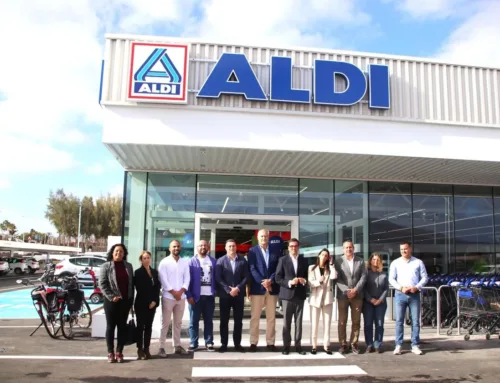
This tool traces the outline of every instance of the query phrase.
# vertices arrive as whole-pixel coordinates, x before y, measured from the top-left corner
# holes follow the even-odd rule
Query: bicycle
[[[47,282],[51,272],[51,268],[48,268],[45,272],[36,282],[40,282],[40,285],[34,288],[31,293],[32,302],[41,320],[40,325],[29,335],[31,336],[35,334],[42,325],[44,327],[51,338],[57,339],[57,335],[62,326],[61,324],[59,312],[62,307],[64,307],[65,297],[64,291],[60,289],[45,286],[44,281]],[[25,279],[15,281],[28,287],[29,284],[34,285],[33,281]]]
[[[65,277],[62,282],[62,286],[66,294],[65,299],[65,303],[60,313],[60,319],[62,334],[66,339],[73,339],[75,334],[74,329],[78,328],[83,329],[91,328],[92,320],[92,312],[88,303],[85,298],[84,293],[80,288],[78,282],[78,278],[76,275],[71,277]]]

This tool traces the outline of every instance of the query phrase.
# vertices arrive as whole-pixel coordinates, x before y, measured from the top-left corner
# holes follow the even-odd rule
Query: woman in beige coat
[[[330,254],[327,248],[320,250],[315,264],[309,267],[308,280],[311,291],[309,303],[312,317],[312,350],[311,352],[314,356],[317,352],[317,337],[319,320],[321,313],[323,314],[324,344],[324,351],[329,355],[333,354],[330,348],[330,331],[334,298],[333,284],[332,281],[337,278],[336,272],[334,267],[330,267]]]

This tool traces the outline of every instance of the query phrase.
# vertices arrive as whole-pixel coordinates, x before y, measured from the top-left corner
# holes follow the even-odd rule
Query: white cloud
[[[386,0],[384,1],[394,3],[399,10],[414,18],[421,19],[427,18],[442,19],[456,15],[464,10],[464,6],[468,7],[472,4],[471,0]]]
[[[61,136],[57,138],[57,142],[70,145],[73,144],[78,144],[83,143],[87,141],[87,138],[85,134],[79,130],[74,128],[70,129],[62,132]]]
[[[485,65],[500,68],[500,50],[496,48],[500,39],[500,1],[493,0],[491,1],[478,1],[476,4],[477,10],[456,29],[443,44],[437,53],[437,57],[448,61],[465,64],[476,65]]]
[[[53,171],[58,171],[67,169],[76,165],[70,152],[56,149],[47,143],[30,141],[12,136],[4,136],[2,139],[2,155],[4,160],[0,162],[0,174],[39,173],[44,172],[48,170]]]
[[[193,25],[185,33],[221,42],[270,46],[304,46],[331,47],[337,43],[333,38],[324,36],[319,28],[327,25],[332,31],[336,27],[357,26],[369,23],[371,17],[358,8],[355,1],[335,0],[271,0],[238,1],[226,0],[212,0],[202,2],[205,16],[199,25]]]
[[[116,185],[112,187],[109,191],[110,195],[113,196],[123,196],[123,184],[116,184]]]
[[[1,179],[0,180],[0,189],[7,189],[12,187],[11,183],[10,183],[9,179],[5,178]]]
[[[104,166],[100,163],[95,163],[87,168],[87,173],[91,175],[98,175],[103,174],[105,170]]]
[[[7,99],[0,103],[0,125],[2,129],[2,139],[10,142],[8,150],[17,156],[8,170],[17,173],[31,171],[34,165],[39,172],[59,170],[74,163],[72,152],[55,149],[54,143],[70,144],[81,143],[84,139],[84,133],[70,124],[80,115],[84,122],[99,122],[100,109],[97,104],[97,96],[100,71],[101,47],[97,39],[99,28],[98,20],[86,1],[45,0],[41,1],[18,0],[0,2],[0,35],[5,37],[1,40],[4,55],[11,58],[0,61],[0,89]],[[30,159],[31,166],[25,166],[26,158]],[[5,36],[16,36],[11,39]]]
[[[38,231],[43,232],[57,233],[57,231],[51,223],[46,219],[42,216],[33,216],[24,214],[24,213],[14,209],[7,208],[0,206],[0,222],[6,219],[15,224],[18,230],[18,233],[27,232],[33,229]]]

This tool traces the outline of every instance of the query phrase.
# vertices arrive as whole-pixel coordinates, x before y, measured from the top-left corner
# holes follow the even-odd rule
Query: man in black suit
[[[281,286],[279,296],[283,303],[283,313],[284,317],[283,332],[283,340],[284,348],[282,353],[287,356],[290,352],[291,340],[291,326],[293,317],[295,324],[295,343],[296,351],[301,355],[306,355],[301,346],[303,305],[306,298],[306,290],[308,270],[308,265],[307,261],[303,256],[299,256],[299,241],[294,238],[289,241],[288,249],[289,251],[289,256],[284,256],[279,259],[275,277],[276,282]]]
[[[228,239],[225,246],[227,254],[218,259],[215,268],[215,278],[217,293],[219,297],[220,311],[220,324],[221,346],[218,352],[223,352],[227,351],[228,337],[228,327],[231,308],[233,309],[234,328],[233,335],[233,342],[236,350],[242,352],[246,351],[241,345],[243,316],[244,310],[244,299],[246,291],[247,280],[249,273],[247,262],[243,256],[239,256],[236,252],[236,242],[232,239]]]

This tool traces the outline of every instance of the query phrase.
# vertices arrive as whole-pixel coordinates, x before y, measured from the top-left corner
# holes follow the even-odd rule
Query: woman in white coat
[[[334,298],[333,284],[332,281],[337,278],[335,268],[330,266],[330,254],[327,248],[320,250],[315,264],[309,267],[308,277],[308,281],[311,291],[309,304],[312,316],[312,350],[311,352],[314,356],[317,352],[317,340],[319,319],[322,312],[323,315],[323,323],[324,335],[323,339],[324,347],[324,351],[329,355],[333,354],[330,348],[330,331]]]

